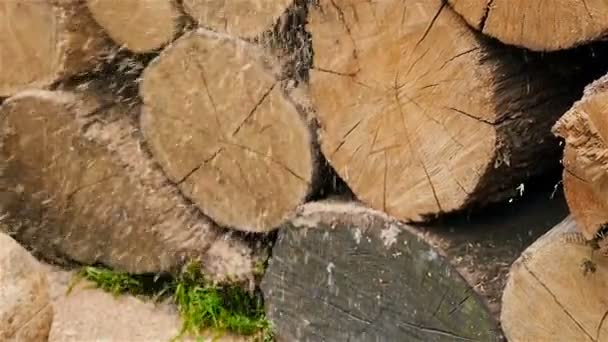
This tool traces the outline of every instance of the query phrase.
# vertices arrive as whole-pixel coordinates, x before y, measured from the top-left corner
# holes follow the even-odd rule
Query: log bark
[[[288,218],[295,207],[304,201],[314,191],[318,178],[318,148],[303,105],[289,98],[283,83],[279,81],[280,64],[254,45],[204,30],[199,30],[179,38],[144,70],[140,93],[145,106],[141,119],[142,131],[153,154],[171,181],[206,214],[221,225],[244,231],[262,232],[274,229]]]
[[[177,35],[182,25],[182,14],[173,0],[87,0],[87,7],[96,21],[118,45],[123,46],[136,53],[149,52],[160,48],[167,44]]]
[[[184,263],[194,259],[202,262],[204,272],[212,279],[242,281],[253,279],[253,267],[259,255],[239,236],[218,227],[184,199],[176,188],[167,182],[161,170],[156,167],[142,146],[140,133],[133,124],[138,108],[115,104],[88,92],[47,91],[33,90],[20,93],[6,101],[0,109],[2,173],[0,177],[0,206],[3,221],[10,227],[10,233],[39,256],[51,261],[67,263],[73,261],[86,264],[102,263],[115,269],[131,273],[166,272],[177,272]]]
[[[572,215],[587,238],[592,239],[596,233],[608,224],[608,152],[608,121],[606,117],[606,104],[608,104],[608,76],[604,76],[589,85],[585,90],[583,97],[557,122],[553,128],[554,133],[564,139],[565,145],[563,160],[564,169],[563,176],[563,185]]]
[[[319,6],[311,8],[308,28],[312,35],[314,59],[310,75],[310,90],[321,128],[320,139],[324,155],[361,201],[406,221],[423,221],[435,215],[483,205],[509,198],[520,184],[554,166],[560,150],[550,131],[551,125],[576,100],[588,79],[577,63],[565,55],[547,57],[503,46],[475,35],[446,4],[439,0],[386,1],[381,3],[349,0],[321,0]],[[569,67],[564,67],[562,58],[567,58]]]
[[[608,325],[605,321],[608,315],[608,305],[605,299],[608,281],[608,259],[596,253],[592,255],[591,248],[583,243],[577,243],[576,235],[581,235],[572,217],[570,216],[531,245],[513,265],[502,299],[503,307],[501,318],[503,329],[508,340],[513,342],[526,341],[608,341]]]
[[[89,15],[82,0],[53,0],[51,1],[3,1],[0,5],[0,54],[0,97],[7,97],[27,88],[48,86],[57,81],[92,68],[99,60],[107,43],[107,39],[102,30]]]
[[[590,0],[582,1],[552,1],[532,2],[524,0],[513,1],[509,0],[447,0],[450,4],[466,21],[470,25],[476,29],[507,44],[520,46],[537,51],[552,51],[570,48],[597,40],[602,40],[608,30],[608,4],[603,1]]]
[[[527,245],[567,215],[563,198],[550,199],[545,192],[509,207],[499,206],[485,217],[473,221],[462,217],[437,227],[416,227],[405,225],[377,211],[356,204],[336,201],[310,202],[301,207],[297,216],[281,229],[261,285],[265,298],[268,316],[273,320],[277,341],[314,340],[353,341],[460,341],[465,340],[498,341],[502,338],[497,322],[500,312],[500,298],[509,267]]]
[[[183,5],[185,12],[191,16],[200,26],[210,29],[216,32],[226,33],[241,38],[255,38],[264,32],[271,29],[288,8],[293,4],[294,0],[253,0],[235,1],[213,0],[183,0]]]

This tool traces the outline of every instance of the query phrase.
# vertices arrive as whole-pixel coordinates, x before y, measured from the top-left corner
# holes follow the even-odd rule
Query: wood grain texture
[[[514,0],[448,0],[454,9],[474,28],[507,44],[520,46],[537,51],[552,51],[570,48],[597,40],[601,40],[608,30],[608,3],[602,0],[562,0],[540,1]]]
[[[608,223],[608,121],[606,117],[608,110],[608,76],[604,76],[589,85],[585,90],[583,97],[573,105],[571,109],[560,118],[553,128],[554,133],[565,140],[565,146],[563,158],[564,172],[564,187],[569,206],[574,217],[585,236],[590,239]]]
[[[503,200],[515,194],[515,188],[531,177],[557,165],[559,151],[556,139],[550,134],[550,127],[578,97],[588,79],[580,67],[574,72],[572,58],[554,55],[550,58],[501,45],[478,36],[442,1],[394,0],[375,2],[355,0],[322,0],[310,9],[308,29],[311,33],[314,58],[310,76],[310,91],[320,125],[321,147],[328,160],[361,201],[372,207],[406,221],[422,221],[435,215]]]
[[[501,320],[504,331],[509,341],[515,342],[536,341],[589,341],[593,342],[608,341],[608,325],[606,321],[608,314],[608,301],[605,294],[608,289],[608,258],[597,255],[592,255],[590,247],[583,244],[568,243],[563,234],[577,233],[579,229],[572,217],[568,217],[531,245],[513,265],[502,299],[503,305]],[[585,273],[583,267],[585,259],[591,260],[596,270]]]
[[[225,0],[183,0],[183,5],[185,12],[189,14],[199,25],[217,32],[227,33],[233,36],[244,38],[253,38],[272,28],[279,18],[295,0],[241,0],[237,1]]]
[[[305,204],[294,219],[280,230],[266,274],[261,284],[268,307],[268,313],[274,323],[279,341],[389,341],[396,340],[419,341],[461,341],[466,340],[487,341],[500,340],[500,333],[493,320],[500,314],[500,298],[509,266],[532,241],[567,216],[563,196],[551,199],[545,191],[506,208],[502,206],[494,209],[483,219],[469,220],[462,217],[436,227],[414,227],[403,224],[379,212],[356,204],[330,200]]]
[[[308,341],[317,340],[340,341],[384,341],[398,338],[414,341],[492,340],[497,334],[497,327],[488,309],[460,275],[434,250],[402,225],[375,212],[345,204],[346,205],[308,206],[309,211],[298,218],[282,232],[273,250],[273,257],[262,284],[270,317],[275,323],[279,341]]]
[[[0,97],[6,97],[28,88],[46,87],[57,81],[91,69],[98,63],[108,41],[102,30],[90,16],[82,0],[62,0],[60,1],[1,1],[0,6],[0,74]]]
[[[94,19],[117,44],[137,53],[149,52],[160,48],[171,41],[181,28],[181,19],[182,15],[178,8],[177,3],[173,0],[86,0],[87,7]]]
[[[562,191],[552,188],[556,181],[540,186],[529,185],[522,197],[518,197],[511,203],[499,204],[486,208],[483,212],[476,215],[457,215],[445,219],[430,226],[415,226],[423,234],[426,241],[449,260],[450,264],[457,270],[486,302],[490,310],[497,318],[500,313],[502,295],[511,263],[520,256],[522,251],[540,236],[563,220],[568,214],[568,208]]]
[[[142,130],[153,155],[171,180],[178,185],[181,191],[218,224],[239,230],[261,232],[275,229],[290,216],[296,206],[302,203],[313,190],[318,178],[318,149],[315,135],[300,105],[291,100],[278,76],[280,64],[259,47],[241,40],[199,29],[180,38],[146,68],[140,90],[144,105],[141,121]]]
[[[207,275],[220,281],[231,278],[239,282],[253,280],[254,253],[248,244],[240,237],[218,227],[184,199],[175,186],[166,181],[166,177],[146,153],[142,143],[141,134],[131,121],[138,108],[117,104],[87,92],[33,90],[20,93],[6,101],[0,108],[1,145],[0,212],[12,235],[40,257],[64,263],[74,261],[84,264],[100,263],[121,271],[133,273],[177,272],[184,263],[192,259],[200,260]]]

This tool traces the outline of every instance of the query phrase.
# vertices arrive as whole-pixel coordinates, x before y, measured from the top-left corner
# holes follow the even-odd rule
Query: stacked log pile
[[[0,3],[0,216],[6,231],[38,257],[62,264],[100,264],[131,273],[177,272],[188,260],[199,259],[206,277],[263,289],[278,340],[406,340],[410,341],[501,340],[608,340],[608,301],[603,298],[608,250],[604,237],[608,223],[608,118],[608,75],[608,43],[602,42],[608,8],[600,1],[513,4],[504,0],[263,0],[45,0]],[[258,265],[271,255],[269,266],[260,282]]]

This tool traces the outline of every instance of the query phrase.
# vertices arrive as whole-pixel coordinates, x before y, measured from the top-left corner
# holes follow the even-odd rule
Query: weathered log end
[[[445,341],[474,339],[488,341],[499,335],[497,325],[486,305],[452,266],[410,228],[378,212],[348,203],[320,202],[305,205],[299,215],[280,231],[267,272],[261,286],[264,291],[270,317],[274,322],[278,340],[285,341],[318,339],[372,341],[378,340]]]

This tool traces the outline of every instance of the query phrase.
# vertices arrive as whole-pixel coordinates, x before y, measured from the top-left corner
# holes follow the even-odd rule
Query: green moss
[[[78,277],[90,280],[99,287],[115,295],[126,293],[134,295],[141,295],[158,298],[168,296],[176,303],[183,322],[181,332],[176,338],[180,337],[187,333],[198,334],[209,328],[222,332],[227,331],[243,335],[254,335],[257,340],[267,342],[274,340],[270,323],[265,316],[262,296],[258,293],[252,295],[236,285],[219,285],[206,282],[197,263],[190,263],[178,277],[169,279],[150,278],[150,276],[131,275],[97,267],[85,267],[78,273]]]

